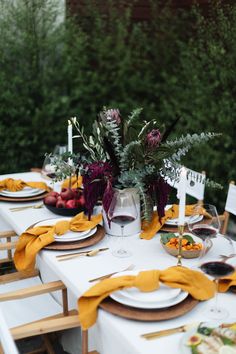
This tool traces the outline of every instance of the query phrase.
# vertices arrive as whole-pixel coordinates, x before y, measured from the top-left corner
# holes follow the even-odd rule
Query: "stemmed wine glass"
[[[214,301],[214,306],[212,306],[207,310],[205,314],[211,319],[220,320],[228,316],[228,312],[225,308],[219,307],[217,302],[218,298],[218,283],[221,278],[232,274],[235,270],[234,266],[230,264],[230,259],[236,256],[234,253],[234,249],[232,241],[229,237],[224,235],[218,234],[213,238],[207,236],[203,242],[203,247],[201,253],[199,257],[199,268],[206,274],[213,277],[216,287],[216,291]]]
[[[217,210],[215,206],[210,204],[205,204],[201,205],[196,205],[194,208],[192,213],[188,218],[187,225],[188,223],[188,228],[190,232],[204,240],[207,237],[214,237],[219,233],[220,227],[220,222]]]
[[[44,160],[41,172],[44,177],[52,179],[56,177],[55,170],[55,168],[53,164],[53,158],[51,156],[47,155]]]
[[[133,222],[137,218],[138,214],[135,201],[132,193],[123,191],[116,191],[113,197],[108,211],[108,215],[109,221],[115,223],[121,227],[121,243],[120,247],[112,252],[113,255],[117,257],[127,257],[131,255],[130,251],[124,248],[123,244],[124,242],[124,227],[129,224]]]

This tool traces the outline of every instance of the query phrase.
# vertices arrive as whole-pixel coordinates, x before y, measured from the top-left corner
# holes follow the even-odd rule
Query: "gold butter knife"
[[[195,327],[197,328],[199,325],[199,323],[193,323],[185,325],[169,329],[153,332],[142,334],[141,337],[146,339],[149,340],[159,338],[165,336],[166,336],[177,333],[185,332]]]

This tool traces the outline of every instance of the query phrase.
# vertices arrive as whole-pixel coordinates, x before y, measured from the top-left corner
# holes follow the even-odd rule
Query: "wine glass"
[[[215,206],[210,204],[205,204],[201,205],[196,205],[187,220],[188,228],[190,232],[204,240],[207,237],[214,237],[219,233],[220,227],[220,222],[217,210]]]
[[[66,145],[56,145],[53,151],[53,155],[58,155],[60,156],[66,153],[67,151],[68,153],[68,146]]]
[[[117,191],[114,195],[111,202],[108,212],[108,217],[109,221],[115,223],[121,227],[121,246],[117,249],[113,250],[112,254],[117,257],[127,257],[131,255],[130,251],[124,248],[123,244],[124,242],[124,227],[129,224],[133,222],[137,218],[138,214],[135,201],[132,193],[123,191]]]
[[[44,160],[41,172],[44,177],[52,179],[56,177],[55,170],[55,166],[53,164],[53,158],[51,156],[47,155]]]
[[[49,155],[47,155],[44,160],[43,165],[41,171],[41,173],[42,177],[43,177],[50,180],[51,182],[49,183],[50,187],[54,190],[55,186],[55,182],[54,180],[56,176],[55,169],[55,167],[53,163],[53,158]]]
[[[206,237],[203,243],[203,247],[199,257],[199,268],[206,274],[213,278],[216,286],[216,291],[214,301],[214,305],[209,308],[205,313],[210,319],[220,320],[228,316],[228,312],[225,308],[219,307],[217,302],[218,296],[218,283],[220,278],[227,276],[231,274],[235,271],[235,267],[230,264],[230,259],[236,256],[233,245],[232,241],[228,236],[219,234],[214,237]]]

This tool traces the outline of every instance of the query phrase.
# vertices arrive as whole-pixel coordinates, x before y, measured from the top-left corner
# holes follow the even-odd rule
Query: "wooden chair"
[[[1,310],[0,311],[0,354],[8,353],[11,354],[19,354],[19,352],[16,346],[11,334]]]
[[[42,335],[44,345],[43,350],[50,354],[55,353],[49,338],[48,334],[80,326],[77,310],[68,310],[67,289],[62,281],[55,281],[48,283],[42,283],[37,269],[30,272],[16,272],[0,276],[0,308],[7,319],[11,334],[14,340],[30,337],[38,335]],[[17,234],[13,231],[1,232],[2,237],[7,238],[7,242],[0,244],[0,250],[4,250],[11,251],[15,248],[16,242],[10,242],[9,239]],[[88,331],[82,331],[82,354],[100,354],[96,351],[88,352]],[[50,293],[58,290],[62,290],[62,307],[54,300]],[[39,316],[34,313],[36,308],[40,314],[40,318],[35,318]],[[27,321],[27,318],[33,318],[33,321]],[[12,262],[12,255],[9,254],[9,258]],[[51,309],[48,314],[45,310]],[[32,304],[28,301],[32,298]],[[9,354],[3,351],[2,353]]]
[[[225,207],[225,209],[223,215],[220,215],[220,220],[222,221],[221,234],[226,234],[226,233],[228,226],[230,215],[231,214],[236,215],[236,189],[235,182],[233,181],[231,181],[229,185],[226,202]]]
[[[12,251],[15,247],[16,242],[12,242],[12,237],[18,236],[17,235],[14,230],[9,230],[7,231],[0,231],[0,252],[2,252],[6,250],[7,254],[7,257],[2,258],[1,256],[0,260],[0,264],[6,263],[9,262],[13,262],[13,258]],[[6,242],[1,242],[4,241]]]

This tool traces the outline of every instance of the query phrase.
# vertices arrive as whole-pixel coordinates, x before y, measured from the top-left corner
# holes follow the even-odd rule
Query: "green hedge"
[[[87,16],[71,19],[56,25],[57,7],[55,0],[8,1],[0,0],[1,7],[0,24],[0,120],[1,158],[0,173],[7,173],[26,170],[33,166],[41,166],[45,152],[50,152],[57,143],[66,143],[67,118],[77,115],[88,131],[99,110],[104,106],[119,107],[125,117],[134,107],[144,107],[143,119],[149,119],[155,117],[162,123],[169,124],[178,114],[182,117],[176,129],[177,135],[193,132],[209,131],[222,132],[222,138],[196,150],[186,158],[186,165],[197,170],[206,170],[209,177],[226,186],[229,180],[235,178],[236,174],[234,134],[236,130],[236,122],[234,118],[236,107],[235,97],[236,83],[236,5],[226,6],[215,2],[207,16],[203,17],[199,8],[174,11],[158,6],[158,1],[153,1],[152,19],[148,22],[132,23],[130,14],[132,9],[132,5],[121,13],[113,6],[118,1],[107,1],[108,15],[101,14],[94,4],[89,3]],[[222,192],[208,191],[208,199],[215,203],[219,200],[224,201],[226,189]],[[76,148],[80,148],[78,142]]]

